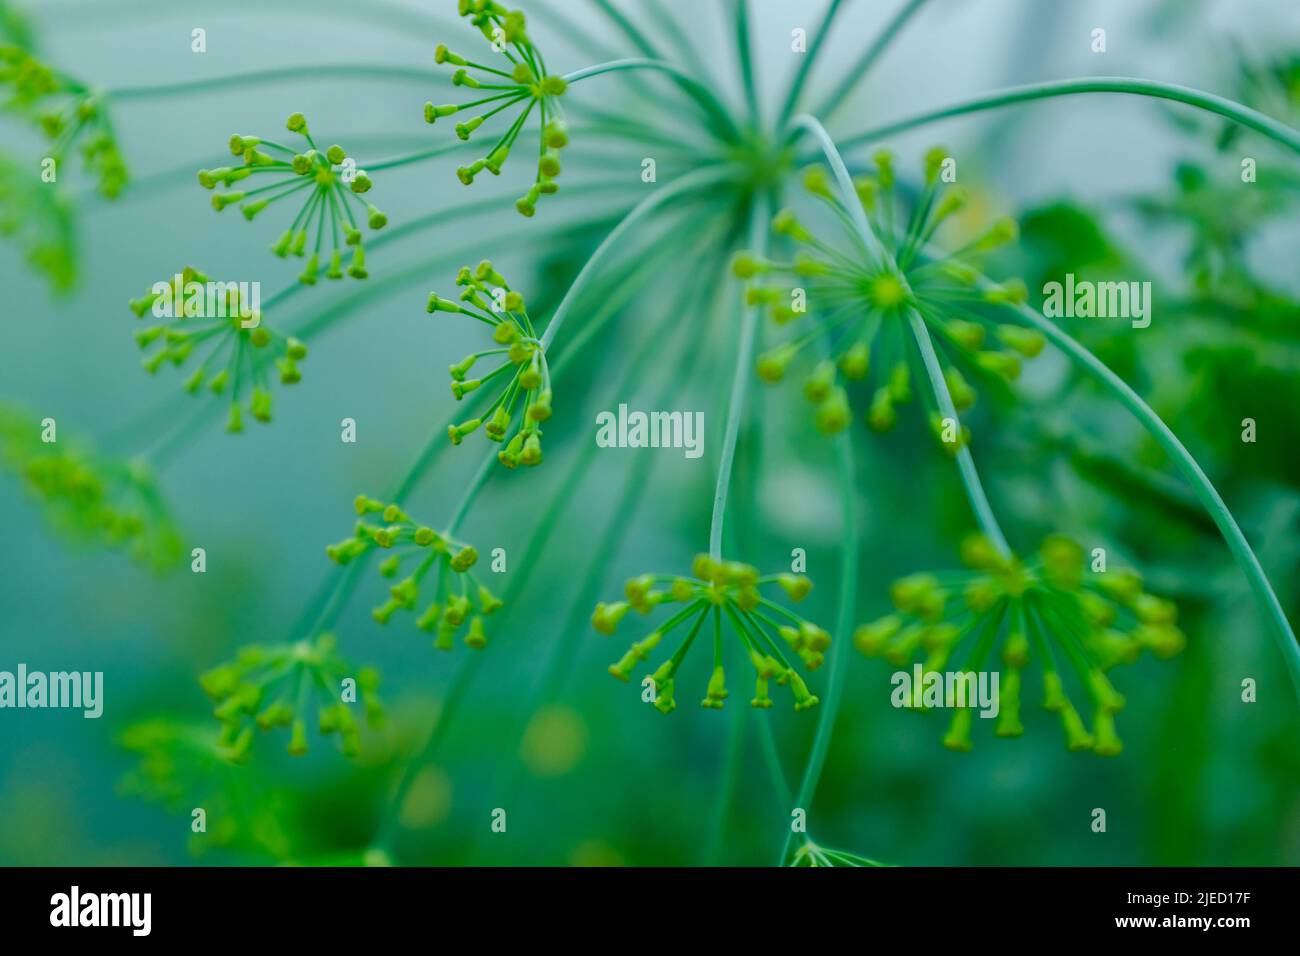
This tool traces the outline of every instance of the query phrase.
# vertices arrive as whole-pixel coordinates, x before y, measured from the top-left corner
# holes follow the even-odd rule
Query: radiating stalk
[[[721,559],[722,536],[727,497],[747,385],[752,374],[754,337],[759,311],[758,306],[745,306],[741,311],[741,324],[736,354],[736,361],[714,497],[709,540],[709,554],[716,561]],[[766,253],[770,200],[764,193],[755,199],[751,210],[750,233],[750,246],[760,258]]]
[[[1262,113],[1223,97],[1191,88],[1163,82],[1127,77],[1096,77],[1070,79],[1014,87],[982,95],[948,106],[900,120],[841,139],[839,144],[845,149],[889,137],[901,132],[944,119],[1031,101],[1073,95],[1106,93],[1136,95],[1173,101],[1224,117],[1262,134],[1300,154],[1300,132]]]
[[[543,350],[548,348],[565,321],[576,297],[584,288],[595,269],[623,235],[639,221],[670,200],[688,193],[702,186],[721,181],[727,177],[727,171],[711,168],[696,171],[686,175],[670,185],[656,189],[629,212],[625,218],[608,234],[588,259],[571,285],[552,316],[540,341]]]
[[[168,84],[122,87],[106,90],[106,96],[116,100],[159,98],[213,90],[227,90],[236,87],[296,79],[308,84],[326,77],[336,77],[390,81],[416,81],[427,83],[437,78],[431,69],[367,64],[314,64],[309,66],[280,67]]]
[[[909,0],[895,15],[857,61],[846,71],[842,80],[815,112],[817,115],[828,118],[840,107],[848,94],[861,81],[887,49],[912,16],[925,4],[928,0]]]
[[[589,78],[607,73],[630,70],[657,70],[665,73],[718,124],[720,129],[714,132],[724,134],[722,138],[736,139],[739,135],[738,128],[728,112],[713,93],[683,68],[669,61],[645,58],[625,58],[583,68],[564,75],[563,79],[570,85]]]
[[[733,0],[732,9],[735,30],[734,35],[741,72],[743,89],[752,124],[757,128],[760,124],[760,119],[756,80],[753,67],[752,55],[749,0]]]
[[[775,129],[779,131],[784,129],[799,100],[813,65],[823,45],[830,33],[832,25],[843,0],[830,0],[827,10],[816,29],[809,49],[800,59],[800,63],[778,114]]]

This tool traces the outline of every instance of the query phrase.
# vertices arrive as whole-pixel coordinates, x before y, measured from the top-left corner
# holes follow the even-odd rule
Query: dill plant
[[[307,346],[295,336],[282,334],[263,322],[260,310],[241,300],[239,284],[232,282],[217,283],[217,315],[208,315],[205,296],[191,296],[187,290],[205,290],[212,281],[208,275],[189,266],[174,275],[161,294],[156,287],[128,304],[138,319],[154,318],[154,307],[164,293],[169,297],[171,315],[164,314],[160,320],[137,330],[134,337],[141,350],[153,349],[140,363],[151,375],[167,364],[179,369],[192,366],[182,385],[191,396],[205,389],[214,395],[230,395],[227,432],[242,432],[245,410],[259,423],[271,421],[272,406],[271,379],[268,366],[274,365],[280,385],[294,385],[303,378],[298,363],[307,358]]]
[[[285,696],[287,673],[323,689],[349,671],[328,640],[369,556],[393,548],[379,569],[388,578],[415,564],[374,614],[381,622],[431,596],[416,625],[437,631],[440,648],[470,616],[467,644],[483,646],[470,611],[496,610],[497,600],[468,578],[472,549],[456,536],[499,460],[508,465],[541,461],[538,406],[550,417],[550,381],[563,371],[549,351],[586,295],[623,284],[635,271],[612,266],[612,253],[679,207],[696,204],[694,228],[731,223],[717,247],[751,285],[735,308],[716,375],[731,375],[706,553],[687,577],[633,577],[624,603],[598,605],[592,623],[607,633],[632,609],[647,613],[668,600],[687,605],[612,667],[617,677],[630,676],[669,629],[687,627],[687,638],[653,676],[660,710],[671,710],[677,666],[708,618],[713,622],[714,668],[703,698],[708,709],[725,701],[723,619],[756,670],[755,706],[766,707],[765,680],[789,682],[798,710],[822,700],[797,792],[788,789],[766,720],[758,722],[774,790],[784,807],[808,807],[816,792],[844,688],[846,645],[900,659],[922,647],[938,661],[961,645],[968,612],[983,627],[983,660],[1009,614],[1002,656],[1018,678],[1037,643],[1050,708],[1060,714],[1071,749],[1119,750],[1110,722],[1121,701],[1100,673],[1144,648],[1167,654],[1182,645],[1170,605],[1147,594],[1133,575],[1120,575],[1121,589],[1100,598],[1075,575],[1073,551],[1053,537],[1036,566],[1016,559],[983,490],[960,413],[977,394],[961,368],[990,387],[1009,388],[1024,360],[1052,347],[1130,413],[1179,467],[1219,530],[1272,624],[1291,674],[1300,686],[1300,653],[1280,604],[1236,521],[1196,461],[1148,404],[1089,350],[1027,306],[1022,285],[988,278],[973,259],[1016,236],[1010,221],[999,221],[968,245],[944,252],[939,227],[960,206],[960,192],[940,190],[934,154],[928,158],[915,200],[902,200],[891,153],[877,152],[856,183],[842,154],[944,119],[1077,94],[1152,97],[1216,115],[1299,153],[1300,132],[1228,99],[1171,84],[1124,77],[1068,79],[988,93],[866,130],[834,137],[823,126],[927,1],[908,0],[823,98],[806,93],[825,41],[836,34],[841,0],[830,0],[783,97],[763,102],[752,56],[748,2],[729,5],[743,100],[731,103],[674,14],[652,5],[649,29],[602,0],[595,4],[628,46],[606,62],[562,74],[549,73],[522,14],[488,0],[460,0],[458,11],[501,55],[492,67],[437,45],[434,62],[454,67],[452,85],[475,92],[469,102],[424,107],[429,124],[482,106],[488,109],[454,125],[457,143],[370,165],[369,170],[424,161],[454,149],[511,107],[515,117],[484,155],[457,170],[467,186],[484,171],[498,176],[533,114],[538,121],[537,174],[514,208],[530,218],[541,196],[558,191],[559,152],[582,118],[592,133],[637,148],[649,143],[690,170],[616,213],[616,222],[579,268],[541,334],[493,267],[462,271],[460,301],[430,296],[430,310],[464,314],[492,326],[507,360],[491,373],[511,382],[478,417],[440,427],[389,496],[359,499],[357,533],[328,550],[348,571],[329,580],[282,646],[254,648],[208,675],[227,757],[247,757],[253,728],[291,726],[290,751],[304,751],[311,693]],[[806,578],[762,577],[749,565],[721,559],[731,480],[754,375],[773,382],[806,353],[812,365],[803,386],[819,430],[832,434],[844,530],[834,627],[825,631],[755,593],[760,583],[778,583],[793,600],[806,593]],[[930,427],[956,425],[955,439],[941,438],[966,491],[980,537],[963,551],[975,574],[951,579],[966,607],[950,606],[941,578],[907,578],[893,589],[898,611],[922,624],[919,640],[903,620],[867,625],[853,639],[859,548],[853,417],[883,430],[918,389],[931,409]],[[317,149],[299,113],[287,125],[309,142],[305,154],[237,135],[230,149],[245,165],[204,170],[201,185],[230,188],[256,175],[280,174],[285,181],[257,194],[243,187],[213,195],[216,209],[239,202],[250,220],[284,196],[312,190],[274,251],[309,257],[299,284],[341,276],[341,244],[355,246],[350,274],[368,275],[351,208],[370,184],[341,189],[342,148]],[[438,532],[407,517],[405,501],[445,448],[481,426],[490,439],[504,440],[521,389],[525,422],[500,452],[492,448]],[[433,760],[456,708],[449,706],[408,762],[365,860],[391,860],[395,810],[420,767]],[[801,170],[805,187],[847,228],[840,246],[819,239],[792,214],[771,215]],[[638,109],[613,114],[574,95],[595,77],[624,73]],[[867,865],[873,861],[789,835],[779,860],[795,865]],[[1095,706],[1091,732],[1056,685],[1052,641],[1065,654]],[[103,91],[85,120],[100,124],[100,105],[177,95],[221,81]],[[322,693],[316,722],[323,733],[339,732],[346,753],[358,749],[357,728]],[[806,280],[818,310],[806,319],[783,304],[790,285],[764,285],[768,278]],[[815,696],[789,664],[769,629],[811,670],[827,661],[825,687]],[[477,353],[452,367],[453,397],[475,403],[486,378],[466,379]],[[425,71],[342,65],[336,75],[425,82]],[[757,353],[762,313],[800,329],[794,338]],[[561,485],[534,540],[544,543],[572,489]],[[477,663],[459,669],[447,697],[459,702]],[[166,341],[161,362],[186,359],[185,340]],[[856,408],[849,391],[875,374],[875,390]],[[273,83],[287,72],[270,69],[238,80]],[[945,741],[966,750],[969,736],[959,724]],[[484,308],[493,286],[507,291],[501,308]],[[733,780],[741,748],[732,746],[723,774]],[[550,10],[581,41],[584,25]],[[368,226],[381,228],[387,217],[366,205]],[[1122,613],[1138,622],[1125,632],[1109,628]],[[512,589],[542,558],[532,550]],[[680,59],[666,54],[656,32],[680,48]],[[670,96],[645,84],[650,75],[667,81]],[[437,210],[407,234],[445,219]],[[334,234],[327,264],[321,257],[325,232]],[[769,250],[769,224],[784,247]],[[435,574],[433,591],[421,594],[426,574]],[[101,166],[112,154],[96,146]]]
[[[229,141],[230,153],[243,159],[243,165],[199,170],[199,184],[210,191],[221,185],[230,191],[213,193],[212,206],[218,212],[236,203],[249,222],[271,206],[291,197],[306,195],[291,223],[270,248],[280,258],[293,256],[307,260],[298,281],[314,286],[320,277],[337,280],[345,277],[342,262],[345,248],[352,248],[346,274],[355,279],[368,278],[361,221],[371,230],[383,229],[388,217],[370,202],[359,199],[374,186],[364,168],[344,172],[349,156],[337,143],[322,149],[315,143],[302,113],[294,113],[286,120],[286,129],[302,138],[308,147],[303,153],[262,137],[235,134]],[[330,237],[328,259],[324,258],[326,234]],[[254,185],[269,178],[268,185]]]

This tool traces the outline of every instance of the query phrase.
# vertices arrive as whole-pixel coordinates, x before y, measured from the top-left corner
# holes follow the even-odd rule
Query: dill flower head
[[[627,581],[624,601],[598,604],[591,619],[596,631],[610,636],[631,609],[648,616],[659,604],[676,603],[685,605],[633,646],[620,660],[608,668],[611,675],[626,682],[671,631],[685,632],[677,647],[650,676],[654,687],[656,709],[666,714],[676,709],[675,675],[707,620],[712,619],[713,668],[701,706],[720,710],[729,694],[725,686],[723,639],[724,628],[732,634],[750,661],[756,676],[752,707],[770,708],[769,681],[790,687],[796,710],[808,709],[819,703],[787,657],[787,649],[810,671],[820,667],[831,639],[828,632],[763,595],[763,587],[776,584],[792,601],[801,601],[813,587],[805,576],[786,573],[761,577],[753,566],[731,561],[715,561],[703,553],[694,559],[691,576],[640,575]]]
[[[150,468],[143,460],[124,461],[99,454],[86,445],[65,437],[48,444],[41,441],[39,419],[22,409],[0,405],[0,468],[14,473],[41,504],[50,523],[70,538],[126,551],[133,560],[159,571],[176,566],[182,556],[182,541]]]
[[[282,807],[240,768],[231,764],[221,740],[221,730],[208,721],[180,720],[173,717],[153,717],[129,725],[118,737],[117,744],[139,761],[121,777],[119,789],[126,794],[158,803],[172,812],[189,814],[196,805],[207,810],[206,831],[189,834],[189,848],[197,855],[213,847],[228,847],[271,854],[282,859],[290,852],[291,841],[282,818]]]
[[[561,76],[548,74],[543,57],[527,35],[524,12],[508,9],[490,0],[460,0],[459,11],[488,40],[499,59],[496,67],[469,60],[439,43],[434,55],[437,63],[456,67],[452,84],[475,91],[471,100],[458,104],[425,104],[424,115],[427,123],[482,107],[482,112],[454,124],[457,137],[468,141],[480,127],[497,115],[513,110],[513,120],[483,157],[457,169],[457,177],[467,186],[484,170],[498,176],[531,113],[536,109],[539,117],[538,161],[535,182],[515,204],[523,216],[532,217],[541,196],[559,191],[555,180],[560,173],[559,151],[569,143],[560,100],[568,85]]]
[[[807,839],[792,855],[787,865],[796,868],[859,867],[881,867],[885,864],[846,851],[836,850],[819,845]]]
[[[1,44],[0,49],[0,96],[9,93],[0,103],[3,109],[31,120],[51,143],[51,155],[61,164],[65,156],[74,149],[79,152],[88,170],[96,178],[98,191],[107,198],[117,197],[128,182],[128,171],[100,96],[77,81],[48,65],[17,44]]]
[[[204,690],[216,703],[214,713],[223,726],[219,743],[226,758],[239,763],[249,758],[256,729],[271,731],[282,727],[290,729],[288,752],[299,757],[308,751],[308,725],[313,719],[320,735],[337,735],[339,748],[347,756],[355,756],[360,750],[360,730],[352,708],[359,703],[369,726],[378,726],[384,713],[378,696],[379,674],[372,668],[353,669],[338,653],[334,635],[322,634],[310,640],[275,646],[256,645],[241,649],[233,660],[204,673],[199,679]]]
[[[308,355],[305,343],[263,325],[261,311],[242,299],[239,282],[214,282],[205,274],[188,266],[169,281],[156,283],[147,294],[128,303],[138,318],[157,321],[134,332],[140,350],[151,350],[142,360],[143,367],[152,374],[165,365],[190,369],[182,385],[190,395],[205,389],[216,395],[230,395],[227,431],[242,432],[245,410],[257,421],[265,423],[271,420],[272,401],[270,365],[274,364],[280,384],[293,385],[302,379],[298,363]]]
[[[1023,670],[1035,659],[1041,673],[1042,707],[1059,715],[1068,748],[1116,756],[1122,748],[1113,717],[1125,705],[1105,674],[1115,665],[1134,662],[1145,648],[1159,657],[1171,657],[1183,648],[1186,639],[1176,625],[1177,609],[1172,602],[1144,592],[1141,577],[1135,570],[1086,571],[1083,548],[1063,535],[1046,538],[1034,562],[1002,557],[988,539],[975,534],[962,543],[961,554],[968,571],[942,574],[919,573],[895,581],[890,594],[898,612],[857,629],[853,641],[862,654],[883,656],[895,666],[923,658],[923,672],[979,672],[1001,667],[996,735],[1009,738],[1023,733],[1020,712]],[[943,744],[952,750],[970,750],[973,708],[957,707]],[[1071,691],[1084,697],[1093,715],[1089,730],[1071,700]]]
[[[51,189],[28,169],[0,154],[0,237],[12,237],[33,269],[44,274],[55,292],[65,292],[73,287],[77,276],[76,237],[71,207],[63,191]]]
[[[231,153],[242,160],[242,164],[198,171],[198,181],[209,191],[221,186],[227,192],[214,192],[212,203],[217,212],[235,203],[249,222],[269,207],[293,196],[300,200],[297,215],[271,248],[278,257],[295,256],[306,260],[298,281],[313,286],[322,275],[330,280],[344,278],[343,256],[347,247],[352,249],[346,274],[357,279],[368,278],[362,225],[377,231],[387,224],[387,216],[363,197],[373,186],[370,178],[337,143],[321,150],[311,136],[304,115],[294,112],[285,123],[288,130],[301,136],[308,148],[300,154],[290,147],[254,136],[232,135],[229,144]],[[329,237],[328,255],[325,248],[327,232]],[[268,185],[255,185],[270,180]]]
[[[379,565],[380,575],[396,581],[390,587],[388,600],[371,610],[373,619],[385,625],[397,611],[416,612],[423,599],[428,600],[414,621],[418,629],[435,634],[434,645],[439,650],[453,650],[455,636],[464,629],[464,644],[479,650],[488,643],[483,620],[501,607],[502,602],[470,571],[479,558],[476,549],[428,526],[415,523],[399,506],[360,495],[353,502],[359,518],[354,536],[326,547],[327,556],[341,565],[377,549],[389,552]]]
[[[522,464],[534,467],[542,462],[541,424],[552,415],[551,377],[543,346],[533,326],[522,295],[511,287],[487,259],[474,268],[462,267],[455,282],[463,288],[456,301],[431,293],[426,307],[429,313],[444,312],[468,316],[492,328],[493,347],[472,353],[450,367],[451,391],[458,402],[467,394],[488,385],[498,390],[495,399],[483,413],[462,423],[449,426],[450,441],[458,445],[468,435],[482,427],[489,440],[503,444],[497,458],[511,470]],[[479,361],[486,358],[499,363],[492,370],[468,377]]]
[[[911,370],[919,348],[908,319],[914,314],[936,336],[939,371],[956,410],[965,410],[976,402],[976,389],[970,380],[1006,383],[1018,378],[1023,360],[1038,355],[1046,341],[1037,331],[998,322],[998,306],[1023,303],[1028,292],[1017,280],[983,290],[975,263],[986,253],[1017,238],[1014,220],[1000,219],[952,253],[937,252],[930,242],[936,233],[966,202],[964,191],[942,182],[944,151],[935,149],[927,157],[921,195],[910,204],[899,193],[891,153],[877,153],[875,174],[855,180],[857,199],[883,248],[878,255],[864,246],[822,166],[806,169],[803,185],[844,224],[850,241],[841,248],[818,237],[790,210],[783,210],[773,219],[773,229],[798,247],[792,261],[784,262],[742,253],[732,263],[736,276],[755,280],[746,291],[748,303],[766,309],[777,326],[790,327],[793,335],[758,357],[757,375],[769,385],[783,380],[794,363],[805,353],[803,390],[818,430],[831,435],[849,426],[858,407],[870,428],[884,432],[895,425],[898,405],[911,400]],[[932,428],[953,455],[968,441],[968,433],[942,437],[943,417],[932,390],[923,389]]]

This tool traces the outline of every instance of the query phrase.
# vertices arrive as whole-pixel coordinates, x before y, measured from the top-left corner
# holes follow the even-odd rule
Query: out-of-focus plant
[[[176,566],[182,554],[181,537],[146,461],[139,459],[124,461],[100,454],[83,440],[57,434],[57,422],[48,418],[43,425],[29,410],[9,403],[0,403],[0,467],[18,477],[26,490],[38,501],[53,527],[73,539],[125,550],[134,560],[161,571]]]
[[[1119,663],[1132,663],[1144,649],[1166,658],[1182,650],[1186,639],[1176,625],[1176,605],[1143,591],[1141,576],[1131,571],[1085,572],[1084,551],[1076,542],[1057,535],[1044,542],[1036,563],[1005,556],[982,535],[965,540],[961,556],[972,572],[959,574],[918,573],[894,582],[890,593],[898,612],[861,627],[853,635],[857,649],[869,656],[882,655],[896,666],[923,657],[922,682],[931,674],[942,680],[945,668],[955,664],[958,673],[971,676],[992,670],[999,657],[1004,668],[998,694],[997,736],[1021,736],[1022,671],[1035,658],[1041,674],[1043,708],[1059,715],[1068,748],[1115,756],[1123,749],[1114,727],[1114,714],[1124,707],[1124,699],[1111,685],[1105,673]],[[953,750],[970,751],[974,709],[967,705],[956,709],[943,744]],[[1064,674],[1071,676],[1076,691],[1082,691],[1092,707],[1093,727],[1088,730],[1071,701]],[[910,706],[925,708],[923,683],[913,684]]]

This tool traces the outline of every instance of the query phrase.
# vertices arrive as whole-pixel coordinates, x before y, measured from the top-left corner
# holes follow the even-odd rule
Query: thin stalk
[[[808,114],[802,114],[794,120],[792,125],[795,132],[805,131],[810,133],[817,142],[836,179],[843,197],[843,205],[848,213],[869,256],[881,262],[887,261],[887,252],[867,220],[866,213],[857,197],[853,182],[838,148],[818,119]]]
[[[1182,471],[1199,501],[1216,525],[1248,583],[1264,615],[1268,620],[1297,692],[1300,693],[1300,645],[1281,605],[1257,557],[1221,496],[1195,459],[1154,410],[1120,377],[1085,347],[1045,317],[1026,306],[1017,306],[1016,310],[1026,323],[1038,329],[1082,371],[1112,393],[1150,434]]]
[[[108,97],[118,100],[134,99],[138,100],[179,95],[217,89],[226,90],[234,87],[274,82],[285,79],[297,79],[307,82],[313,82],[323,77],[340,77],[394,81],[417,80],[428,83],[434,75],[428,69],[364,64],[314,64],[309,66],[281,67],[224,76],[157,85],[111,88],[104,92]]]
[[[846,149],[944,119],[1031,101],[1072,95],[1108,93],[1144,96],[1176,102],[1221,116],[1262,134],[1300,154],[1300,132],[1266,115],[1221,96],[1187,87],[1145,79],[1122,77],[1094,77],[1062,80],[1009,88],[975,97],[955,104],[900,120],[842,139],[841,146]]]
[[[753,68],[750,29],[749,0],[733,0],[733,16],[735,23],[735,31],[734,35],[741,71],[743,88],[752,123],[755,127],[759,126],[760,120],[756,81]]]
[[[639,29],[622,13],[618,10],[607,0],[592,0],[615,24],[640,51],[647,56],[655,57],[659,56],[659,51]]]
[[[457,142],[377,162],[365,164],[363,168],[368,172],[399,167],[422,161],[447,154],[457,150],[469,148],[470,144],[466,142]]]
[[[811,47],[801,59],[799,67],[794,76],[778,115],[775,129],[783,130],[796,107],[811,70],[830,31],[832,25],[843,0],[831,0],[814,34]],[[851,78],[855,81],[859,78],[855,73]]]
[[[839,582],[839,596],[833,645],[830,654],[826,698],[822,703],[817,728],[794,806],[807,810],[816,790],[828,751],[843,693],[846,649],[851,642],[857,585],[859,534],[854,475],[854,463],[851,433],[846,431],[837,438],[838,479],[841,501],[842,526],[844,531]],[[794,832],[789,831],[783,848],[780,862],[783,866],[789,858]]]
[[[731,139],[739,138],[739,131],[729,114],[711,91],[681,67],[668,61],[644,58],[625,58],[583,68],[564,75],[563,79],[570,84],[595,76],[618,71],[646,69],[662,71],[672,77],[688,96],[709,114]]]
[[[814,117],[804,114],[796,119],[794,128],[811,132],[821,148],[836,178],[846,208],[863,244],[888,262],[888,254],[871,228],[862,205],[857,199],[851,178],[838,149],[820,122]],[[959,473],[980,527],[1003,556],[1009,556],[1011,552],[986,496],[968,448],[962,447],[956,457]],[[908,310],[908,319],[931,384],[943,415],[959,421],[930,338],[922,320],[913,308]]]
[[[607,526],[593,548],[578,593],[539,670],[539,679],[524,711],[526,715],[535,714],[544,703],[554,698],[564,676],[560,665],[568,658],[577,635],[582,633],[603,574],[622,546],[632,527],[632,522],[614,520]],[[708,349],[696,347],[688,328],[683,326],[686,336],[680,344],[681,351],[670,364],[675,371],[650,405],[659,408],[692,379],[700,359],[708,354]],[[636,513],[655,473],[655,464],[653,460],[648,466],[630,471],[612,511],[614,516],[630,516]],[[686,285],[682,296],[668,309],[668,315],[689,314],[689,307],[696,298],[700,304],[715,302],[722,285],[721,277],[726,256],[719,255],[712,268],[705,269],[702,274],[712,277],[700,292]],[[561,485],[562,491],[555,501],[564,502],[581,489],[581,479],[598,446],[589,442],[576,459]],[[506,805],[513,799],[518,763],[518,759],[506,761],[494,790],[497,805]],[[661,350],[642,347],[636,351],[638,359],[629,365],[620,384],[611,391],[617,395],[639,376],[647,362]],[[559,512],[548,513],[548,524],[540,523],[528,545],[524,566],[531,567]],[[519,733],[513,732],[506,740],[514,741],[514,752],[518,752]],[[694,250],[703,254],[711,243]]]
[[[383,814],[374,846],[389,851],[395,817],[419,770],[430,762],[440,746],[456,712],[456,708],[477,671],[482,655],[474,654],[457,670],[448,686],[445,704],[419,752],[408,761]],[[512,604],[531,571],[539,565],[538,557],[560,514],[578,488],[577,478],[596,447],[593,443],[579,455],[567,479],[562,482],[539,522],[521,563],[524,571],[514,576],[503,598],[507,605]],[[478,472],[468,493],[461,499],[447,532],[454,535],[473,498],[492,470],[493,451]],[[637,471],[643,478],[629,486],[616,513],[630,507],[644,490],[650,469]],[[616,522],[604,545],[597,549],[597,563],[603,563],[600,555],[613,552],[627,528],[627,524]],[[408,490],[433,450],[427,448],[402,484]],[[575,351],[570,349],[553,364],[553,375],[559,376]],[[648,278],[641,269],[634,274],[637,282]],[[655,353],[643,349],[639,354],[648,357]],[[641,364],[635,361],[629,370],[629,374]],[[610,308],[605,318],[616,313],[616,309]],[[543,687],[549,683],[544,673]],[[576,632],[577,627],[570,627],[568,632]]]
[[[583,290],[595,268],[626,231],[651,212],[671,199],[697,188],[724,179],[727,172],[717,169],[705,169],[686,175],[671,185],[656,190],[634,207],[605,238],[588,259],[558,305],[540,341],[543,350],[548,349],[564,322],[579,292]]]
[[[968,446],[963,443],[957,452],[956,459],[959,473],[978,524],[1003,558],[1010,558],[1012,553],[985,493]],[[960,430],[960,422],[930,336],[924,322],[914,308],[908,308],[907,319],[916,342],[942,417],[951,419]]]
[[[714,497],[709,540],[709,554],[715,561],[720,560],[725,509],[747,386],[752,373],[754,342],[759,309],[755,306],[743,307],[737,355]],[[750,246],[760,258],[765,255],[768,235],[767,225],[770,213],[770,199],[764,194],[756,199],[751,210],[750,233]]]
[[[843,79],[815,112],[821,116],[830,117],[842,104],[845,98],[855,85],[861,81],[911,18],[928,0],[909,0],[886,25],[882,31],[852,67],[845,72]]]

